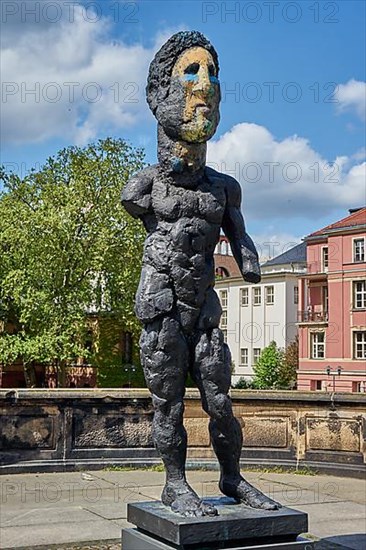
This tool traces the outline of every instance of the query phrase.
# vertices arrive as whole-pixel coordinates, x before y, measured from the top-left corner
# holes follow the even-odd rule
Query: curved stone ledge
[[[38,471],[60,471],[84,468],[96,469],[110,465],[132,465],[141,467],[159,462],[151,437],[151,426],[153,411],[149,391],[144,389],[1,389],[0,404],[2,418],[0,436],[0,471],[7,473]],[[361,476],[365,474],[366,452],[366,394],[330,394],[318,392],[231,390],[234,412],[242,427],[244,440],[241,459],[243,466],[282,466],[286,468],[311,468],[325,472]],[[202,410],[198,390],[187,389],[185,403],[185,425],[188,435],[188,463],[196,467],[215,467],[216,461],[210,443],[208,431],[208,417]]]
[[[144,388],[119,389],[113,388],[54,388],[50,389],[46,388],[0,388],[0,400],[17,399],[71,399],[75,400],[94,399],[109,399],[113,400],[150,398],[150,393],[148,389]],[[230,393],[232,400],[247,401],[252,401],[299,402],[342,403],[362,404],[366,407],[366,394],[354,393],[347,392],[339,393],[312,391],[270,390],[243,390],[231,389]],[[199,399],[200,395],[198,390],[193,388],[187,388],[185,396],[185,400],[194,400]]]

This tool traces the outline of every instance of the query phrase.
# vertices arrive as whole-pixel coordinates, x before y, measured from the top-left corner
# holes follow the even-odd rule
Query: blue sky
[[[208,149],[208,164],[236,176],[243,188],[243,209],[248,227],[263,255],[280,253],[305,235],[347,214],[347,208],[365,205],[365,3],[361,1],[279,1],[203,2],[196,1],[166,2],[145,1],[131,2],[106,1],[73,3],[64,1],[18,2],[2,0],[2,152],[1,163],[23,175],[33,166],[39,166],[59,149],[70,144],[80,145],[109,135],[122,137],[146,149],[147,162],[156,162],[156,124],[143,97],[149,61],[165,39],[178,30],[198,29],[211,40],[219,54],[222,96],[220,125]]]

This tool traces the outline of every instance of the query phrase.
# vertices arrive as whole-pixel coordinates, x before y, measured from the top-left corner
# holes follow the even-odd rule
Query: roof
[[[308,235],[306,239],[313,237],[325,235],[334,230],[345,228],[351,228],[366,225],[366,207],[358,209],[350,215],[319,230]]]
[[[284,253],[264,263],[262,267],[295,263],[306,263],[306,243],[302,242]]]

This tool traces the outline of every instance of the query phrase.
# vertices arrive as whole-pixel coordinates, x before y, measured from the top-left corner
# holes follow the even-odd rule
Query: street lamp
[[[342,367],[340,366],[337,367],[335,371],[333,371],[331,366],[327,366],[325,371],[328,376],[332,376],[333,388],[333,392],[335,392],[336,388],[336,376],[340,377],[342,371]]]
[[[125,372],[128,372],[128,386],[130,389],[131,385],[131,373],[135,373],[136,372],[136,368],[135,366],[131,364],[132,365],[126,365],[124,369]]]

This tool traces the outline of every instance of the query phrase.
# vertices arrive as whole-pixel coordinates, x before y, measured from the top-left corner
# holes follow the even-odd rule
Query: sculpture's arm
[[[225,176],[227,201],[222,226],[225,234],[229,240],[234,257],[245,281],[253,283],[258,283],[261,278],[258,254],[254,244],[251,238],[246,232],[244,220],[240,209],[241,203],[241,189],[239,183],[233,178],[229,176]]]
[[[126,210],[135,218],[141,218],[150,211],[151,203],[151,195],[153,179],[153,167],[148,167],[131,177],[122,190],[122,195],[121,197],[122,203]]]

